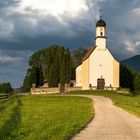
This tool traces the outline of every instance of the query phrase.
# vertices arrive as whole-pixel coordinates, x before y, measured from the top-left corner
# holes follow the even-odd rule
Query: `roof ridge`
[[[90,48],[82,59],[82,62],[86,60],[87,60],[94,50],[95,50],[96,46]]]

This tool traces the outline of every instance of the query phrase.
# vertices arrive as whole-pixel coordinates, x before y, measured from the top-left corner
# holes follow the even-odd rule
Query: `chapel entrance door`
[[[97,89],[100,90],[104,90],[105,86],[105,79],[101,78],[97,79]]]

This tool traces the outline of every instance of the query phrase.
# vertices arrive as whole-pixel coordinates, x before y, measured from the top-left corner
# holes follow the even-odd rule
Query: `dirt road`
[[[91,121],[87,127],[73,138],[71,139],[76,140],[140,140],[140,119],[133,115],[115,106],[110,99],[104,97],[98,96],[85,96],[91,98],[94,100],[95,118]]]

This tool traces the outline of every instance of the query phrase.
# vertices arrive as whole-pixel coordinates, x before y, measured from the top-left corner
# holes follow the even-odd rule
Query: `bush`
[[[11,93],[13,90],[10,83],[0,83],[0,93]]]

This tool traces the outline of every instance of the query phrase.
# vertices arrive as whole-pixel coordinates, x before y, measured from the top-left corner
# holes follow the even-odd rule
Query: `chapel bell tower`
[[[99,50],[106,50],[106,23],[102,20],[101,16],[99,21],[97,21],[96,26],[96,36],[95,41],[96,39],[96,45]]]

